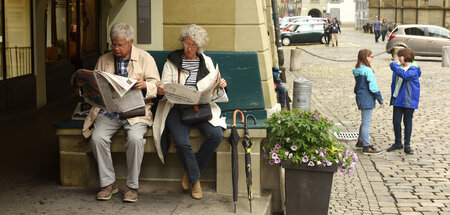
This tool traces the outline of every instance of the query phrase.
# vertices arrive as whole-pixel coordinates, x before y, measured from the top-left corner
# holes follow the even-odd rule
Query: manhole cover
[[[338,132],[340,133],[335,133],[335,135],[338,139],[349,140],[356,140],[358,137],[358,133],[356,132]]]

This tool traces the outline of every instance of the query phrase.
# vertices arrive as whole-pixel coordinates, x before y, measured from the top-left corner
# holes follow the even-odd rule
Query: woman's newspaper
[[[133,112],[134,117],[135,116],[145,115],[145,103],[141,90],[131,89],[136,82],[136,80],[97,70],[93,71],[84,69],[80,69],[76,71],[72,77],[72,83],[76,83],[76,85],[80,87],[81,96],[90,104],[98,107],[109,112],[124,113],[125,116],[127,112]]]
[[[228,102],[228,98],[226,93],[224,89],[220,87],[220,82],[221,78],[219,69],[217,64],[216,67],[217,74],[216,78],[211,84],[211,85],[201,92],[195,89],[176,83],[167,83],[163,85],[165,92],[165,96],[171,103],[176,104],[188,104],[192,105],[199,104],[206,104],[212,102]]]

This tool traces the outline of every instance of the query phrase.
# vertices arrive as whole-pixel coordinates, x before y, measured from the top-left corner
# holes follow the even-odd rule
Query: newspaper
[[[217,64],[216,67],[217,74],[215,80],[205,90],[201,92],[195,89],[176,83],[164,83],[163,87],[165,91],[165,96],[168,100],[170,102],[174,104],[187,104],[191,105],[200,104],[206,104],[212,102],[228,102],[228,98],[226,93],[224,89],[220,87],[220,82],[221,78],[219,69]]]
[[[80,86],[81,96],[84,97],[85,101],[92,105],[100,108],[109,112],[124,113],[132,111],[134,116],[145,115],[145,103],[141,90],[131,89],[136,82],[136,80],[97,70],[93,71],[84,69],[78,69],[72,77],[72,83],[76,83],[77,86]],[[127,115],[127,118],[133,116]]]

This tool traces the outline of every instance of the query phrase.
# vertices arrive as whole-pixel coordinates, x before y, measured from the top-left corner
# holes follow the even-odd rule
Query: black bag
[[[181,119],[184,124],[189,125],[195,124],[208,121],[208,120],[212,119],[212,115],[211,108],[209,104],[189,105],[183,105],[179,104],[175,107],[179,109],[181,115]]]

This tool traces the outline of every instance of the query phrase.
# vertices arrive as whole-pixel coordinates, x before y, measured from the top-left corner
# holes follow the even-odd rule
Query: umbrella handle
[[[257,124],[255,116],[251,114],[249,114],[245,117],[245,121],[244,130],[245,134],[248,134],[248,119],[249,117],[253,119],[255,125]]]
[[[242,111],[240,110],[235,110],[233,114],[233,126],[237,125],[236,124],[236,113],[240,113],[241,117],[241,124],[244,124],[244,115]]]

